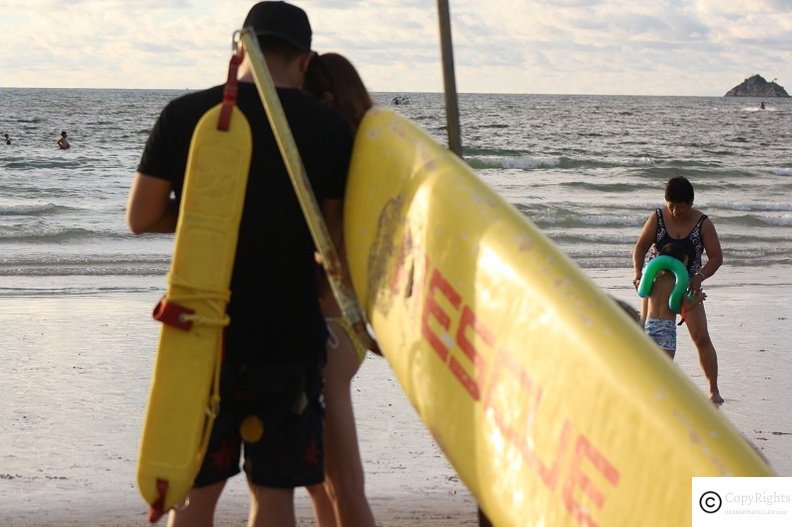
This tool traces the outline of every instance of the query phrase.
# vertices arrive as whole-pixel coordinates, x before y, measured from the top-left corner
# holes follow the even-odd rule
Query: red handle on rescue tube
[[[164,501],[169,485],[167,481],[159,479],[157,479],[157,485],[158,497],[154,504],[150,506],[148,517],[148,521],[152,524],[157,522],[160,517],[166,512],[164,509]]]
[[[645,267],[637,292],[640,297],[645,298],[650,295],[656,274],[663,270],[669,270],[675,275],[676,281],[674,288],[669,298],[668,304],[670,309],[676,313],[680,313],[682,300],[688,286],[689,280],[689,275],[687,269],[683,263],[678,259],[668,255],[660,255],[651,260]]]
[[[193,309],[169,302],[163,298],[155,307],[151,316],[156,320],[162,322],[168,325],[179,329],[188,330],[192,328],[193,322],[184,316],[196,313]]]

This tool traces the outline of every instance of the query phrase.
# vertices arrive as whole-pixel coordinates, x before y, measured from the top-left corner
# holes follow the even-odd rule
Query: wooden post
[[[448,143],[449,149],[462,158],[462,149],[456,86],[454,69],[453,50],[450,22],[450,13],[448,0],[438,0],[438,8],[441,44],[446,112]]]

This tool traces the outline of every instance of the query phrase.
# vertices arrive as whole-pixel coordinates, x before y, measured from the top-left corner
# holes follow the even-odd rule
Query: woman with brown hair
[[[365,495],[364,474],[357,438],[350,386],[359,365],[355,345],[339,320],[341,314],[324,273],[320,271],[320,302],[331,336],[328,346],[325,370],[325,475],[324,494],[316,488],[309,489],[321,526],[329,525],[328,516],[334,515],[337,527],[375,527],[375,520]],[[353,65],[344,57],[334,52],[314,56],[305,76],[303,90],[337,111],[344,117],[354,134],[365,114],[373,105],[370,95]],[[332,513],[326,510],[332,506]]]
[[[304,77],[303,90],[312,95],[325,104],[338,111],[345,119],[354,133],[368,110],[373,107],[373,101],[360,76],[351,62],[341,55],[333,52],[320,55],[315,55]]]

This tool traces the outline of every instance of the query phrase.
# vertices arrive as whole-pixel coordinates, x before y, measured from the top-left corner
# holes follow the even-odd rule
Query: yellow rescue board
[[[691,476],[766,476],[774,474],[739,433],[643,333],[583,272],[528,220],[479,179],[467,165],[404,118],[383,109],[370,111],[358,131],[345,200],[345,239],[354,285],[382,348],[402,386],[447,457],[497,526],[647,525],[675,526],[691,524]]]
[[[154,368],[139,455],[137,478],[140,493],[152,507],[151,520],[186,498],[201,465],[219,397],[217,391],[223,327],[226,323],[226,308],[237,243],[238,229],[243,207],[252,147],[251,129],[243,113],[234,106],[228,131],[217,130],[222,105],[217,105],[202,117],[195,129],[191,143],[167,292],[162,305],[185,309],[189,312],[177,313],[175,322],[190,325],[189,329],[163,324]]]

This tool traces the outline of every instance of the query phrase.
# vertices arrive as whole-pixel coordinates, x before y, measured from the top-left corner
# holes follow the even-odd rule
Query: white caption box
[[[692,477],[692,527],[741,527],[750,525],[752,527],[788,527],[792,525],[792,477]]]

